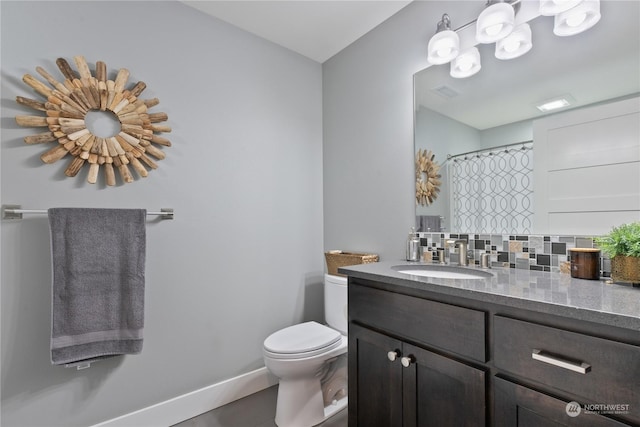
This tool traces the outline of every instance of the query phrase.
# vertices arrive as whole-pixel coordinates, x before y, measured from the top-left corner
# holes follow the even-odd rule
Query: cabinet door
[[[349,350],[348,354],[349,372],[349,425],[353,427],[402,427],[402,387],[401,342],[387,336],[350,323],[349,328]]]
[[[444,426],[479,427],[485,426],[487,416],[486,412],[485,393],[486,387],[485,372],[470,366],[451,359],[405,343],[403,347],[404,358],[409,358],[410,362],[409,366],[403,369],[404,392],[403,401],[404,427],[440,427]],[[407,359],[402,359],[404,367],[409,363]]]
[[[574,402],[567,402],[510,382],[500,378],[494,378],[495,392],[495,427],[502,427],[620,427],[628,425],[594,413],[588,413],[578,409]]]

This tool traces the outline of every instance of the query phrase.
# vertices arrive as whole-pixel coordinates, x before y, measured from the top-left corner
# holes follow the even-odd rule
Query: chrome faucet
[[[468,249],[468,244],[466,240],[448,240],[446,243],[450,245],[454,248],[458,249],[457,253],[458,255],[458,264],[461,266],[468,266],[468,255],[467,257]],[[450,251],[450,262],[451,260],[451,254],[456,252]]]

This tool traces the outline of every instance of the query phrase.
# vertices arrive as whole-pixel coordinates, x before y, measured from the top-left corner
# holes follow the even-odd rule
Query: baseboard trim
[[[91,427],[147,427],[170,426],[209,411],[277,384],[277,378],[268,372],[267,367],[264,367],[247,373],[194,391],[116,418],[97,424]]]

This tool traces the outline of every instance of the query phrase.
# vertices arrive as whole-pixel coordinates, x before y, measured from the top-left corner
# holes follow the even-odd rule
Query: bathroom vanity
[[[564,274],[504,268],[490,269],[491,277],[466,279],[421,276],[399,272],[397,266],[406,262],[382,262],[341,268],[339,272],[349,275],[349,425],[373,427],[416,426],[611,426],[640,425],[640,288],[572,278]]]

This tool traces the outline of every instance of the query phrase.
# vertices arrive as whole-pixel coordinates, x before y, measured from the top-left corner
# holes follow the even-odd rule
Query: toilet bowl
[[[311,427],[322,422],[347,406],[347,278],[325,275],[324,288],[326,325],[311,321],[291,326],[275,332],[265,339],[263,349],[264,362],[270,372],[279,378],[279,383],[275,422],[279,427]]]

